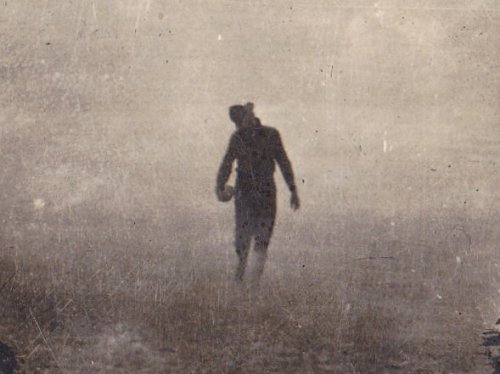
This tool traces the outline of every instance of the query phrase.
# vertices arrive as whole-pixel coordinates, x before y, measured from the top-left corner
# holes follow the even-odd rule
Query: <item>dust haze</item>
[[[420,1],[229,1],[162,0],[56,1],[11,0],[0,3],[0,222],[0,306],[5,317],[0,322],[0,340],[14,352],[18,369],[27,372],[340,372],[498,372],[500,365],[500,337],[494,323],[500,316],[500,256],[498,252],[500,215],[500,97],[499,88],[500,2],[492,0]],[[234,284],[233,203],[218,203],[214,193],[216,173],[234,128],[228,117],[228,106],[252,101],[262,123],[279,129],[293,167],[302,205],[297,213],[289,208],[289,194],[279,170],[274,176],[278,186],[278,216],[261,287],[257,295]]]

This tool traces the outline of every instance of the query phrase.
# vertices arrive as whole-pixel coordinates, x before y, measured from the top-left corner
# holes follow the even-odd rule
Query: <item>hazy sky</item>
[[[5,1],[0,8],[0,76],[3,82],[0,97],[0,183],[3,220],[19,214],[91,211],[159,216],[220,209],[213,192],[216,171],[233,128],[226,114],[229,105],[253,101],[263,123],[280,129],[299,182],[304,212],[372,210],[386,215],[453,208],[475,216],[499,207],[500,122],[499,91],[500,2],[496,1],[261,1],[127,0],[91,1]],[[281,203],[286,201],[284,185],[280,179]]]

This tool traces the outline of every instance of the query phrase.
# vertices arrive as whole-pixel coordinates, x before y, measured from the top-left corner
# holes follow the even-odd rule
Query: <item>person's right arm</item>
[[[218,171],[216,183],[216,193],[219,199],[220,194],[224,189],[227,182],[230,176],[232,168],[232,165],[237,155],[236,140],[236,136],[234,133],[231,138],[224,157]]]

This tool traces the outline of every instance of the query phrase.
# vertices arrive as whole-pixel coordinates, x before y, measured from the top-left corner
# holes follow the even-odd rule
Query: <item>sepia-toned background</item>
[[[499,354],[493,351],[491,363],[477,351],[498,349],[500,337],[484,338],[499,316],[500,140],[500,2],[494,0],[334,1],[56,0],[9,0],[0,2],[0,240],[5,319],[0,337],[16,349],[21,365],[72,372],[126,368],[163,372],[175,360],[175,372],[263,372],[267,370],[307,372],[358,370],[362,372],[401,371],[484,370],[482,359],[493,373]],[[233,205],[217,203],[214,192],[216,173],[234,126],[228,119],[228,106],[252,101],[263,124],[278,128],[295,171],[302,207],[296,214],[288,207],[288,193],[277,171],[278,219],[259,300],[248,299],[233,289]],[[324,363],[325,350],[298,361],[267,358],[271,346],[314,347],[306,341],[317,339],[316,347],[335,342],[350,352]],[[109,338],[140,334],[147,359],[129,362],[118,353],[130,348],[109,348]],[[277,332],[297,329],[297,322],[322,338],[297,335],[271,342],[263,331],[274,325]],[[406,353],[379,350],[393,339]],[[90,326],[96,329],[82,344],[72,341]],[[231,320],[236,312],[250,313],[241,332],[242,320]],[[102,357],[90,347],[98,342],[107,347]],[[202,360],[193,352],[214,344]],[[271,321],[275,313],[278,320],[292,323],[289,327]],[[215,317],[200,318],[198,308]],[[307,318],[311,304],[316,317]],[[455,330],[463,324],[466,337]],[[437,350],[435,355],[417,349]],[[358,340],[374,342],[364,347]],[[162,350],[167,343],[173,352]]]

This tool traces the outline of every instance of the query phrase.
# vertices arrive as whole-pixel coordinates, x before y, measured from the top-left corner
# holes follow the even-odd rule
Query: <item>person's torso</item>
[[[257,127],[245,128],[238,130],[236,134],[237,140],[237,187],[243,191],[254,191],[269,192],[275,189],[273,176],[275,168],[275,161],[274,163],[276,145],[275,140],[276,129],[264,126]]]

